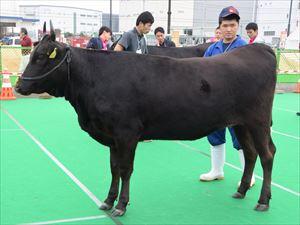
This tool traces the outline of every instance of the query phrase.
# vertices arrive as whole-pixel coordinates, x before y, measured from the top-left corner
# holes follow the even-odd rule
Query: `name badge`
[[[142,50],[141,49],[137,49],[139,50],[136,50],[137,55],[138,54],[142,54]]]

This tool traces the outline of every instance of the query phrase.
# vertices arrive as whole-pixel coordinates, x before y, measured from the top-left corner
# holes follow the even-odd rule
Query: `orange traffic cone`
[[[294,91],[296,93],[300,93],[300,79],[299,79],[296,85],[296,87]]]
[[[1,91],[0,100],[15,100],[16,98],[13,92],[13,89],[10,81],[9,74],[7,71],[5,71],[1,74],[3,75],[2,83],[2,87]]]

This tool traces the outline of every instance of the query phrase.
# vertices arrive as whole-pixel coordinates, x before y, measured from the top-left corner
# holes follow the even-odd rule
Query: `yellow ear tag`
[[[57,51],[56,53],[57,48],[55,48],[52,53],[51,53],[49,57],[50,59],[54,59],[56,56]]]

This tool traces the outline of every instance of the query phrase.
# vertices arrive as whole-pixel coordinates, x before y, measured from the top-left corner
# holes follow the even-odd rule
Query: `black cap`
[[[230,15],[237,15],[240,20],[240,18],[238,10],[234,7],[232,6],[228,6],[230,7],[223,8],[220,14],[219,13],[219,18],[224,18]]]

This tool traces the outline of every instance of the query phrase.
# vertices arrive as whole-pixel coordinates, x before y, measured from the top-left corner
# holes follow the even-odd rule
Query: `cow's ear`
[[[50,39],[53,41],[55,41],[56,37],[52,22],[50,19]]]
[[[46,22],[44,22],[43,29],[43,35],[47,34],[46,33]]]

